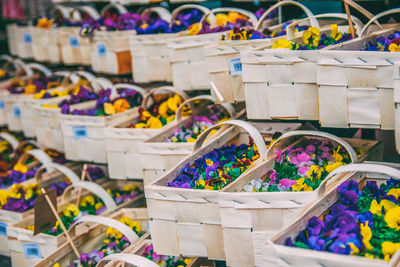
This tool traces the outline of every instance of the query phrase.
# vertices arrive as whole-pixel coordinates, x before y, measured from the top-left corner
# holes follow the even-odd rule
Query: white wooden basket
[[[390,267],[399,266],[400,262],[400,251],[394,254],[389,262],[378,259],[369,259],[365,257],[353,255],[342,255],[331,253],[285,246],[284,243],[287,237],[295,238],[298,233],[305,228],[310,218],[314,216],[319,216],[327,210],[339,199],[339,195],[336,190],[339,183],[337,183],[335,187],[323,195],[318,201],[314,201],[312,206],[304,213],[287,227],[274,236],[269,240],[265,239],[265,247],[271,247],[277,256],[278,260],[275,266],[324,266],[328,267],[339,266],[370,267]],[[336,169],[326,178],[346,172],[346,180],[355,180],[359,183],[363,184],[367,181],[376,181],[378,186],[386,181],[391,177],[396,179],[400,179],[400,172],[397,167],[396,169],[391,167],[379,164],[349,164]]]
[[[72,238],[75,245],[80,253],[87,253],[100,248],[103,243],[103,241],[106,237],[106,232],[108,227],[114,228],[120,231],[130,241],[132,245],[141,240],[131,229],[117,220],[123,217],[128,217],[140,223],[142,229],[147,233],[147,224],[148,220],[147,211],[145,208],[135,208],[127,209],[123,209],[108,216],[109,217],[97,216],[84,216],[73,225],[71,227],[70,233],[74,231],[77,232]],[[42,259],[38,258],[31,260],[28,263],[30,267],[33,263],[37,267],[45,267],[52,266],[56,263],[60,263],[60,267],[66,267],[70,265],[73,260],[77,258],[69,243],[65,243]],[[86,228],[79,231],[77,227],[73,228],[75,224],[82,222],[86,224]],[[21,259],[22,261],[27,260]]]
[[[16,45],[16,55],[21,58],[26,59],[32,59],[33,57],[33,38],[32,31],[34,27],[31,25],[24,26],[18,25],[16,25],[15,32],[15,44],[13,40],[13,45]]]
[[[94,32],[94,36],[91,42],[91,66],[93,71],[108,74],[130,74],[132,71],[132,63],[129,45],[129,37],[136,34],[136,30],[110,31],[99,30]],[[129,12],[125,7],[117,3],[110,3],[102,9],[102,14],[113,7],[121,14]]]
[[[317,74],[317,60],[318,50],[305,50],[271,49],[273,45],[269,45],[264,48],[241,52],[241,61],[243,69],[242,76],[244,87],[247,113],[248,119],[288,119],[311,120],[318,120],[319,116]],[[335,18],[347,20],[347,14],[342,14],[330,13],[326,14],[318,15],[294,22],[287,27],[287,39],[296,41],[300,43],[303,43],[302,32],[295,33],[295,26],[310,19],[317,18]],[[321,28],[321,33],[330,34],[332,29],[329,26]],[[357,18],[353,17],[353,22],[355,22],[359,32],[362,25]],[[347,31],[347,26],[339,26],[339,32]]]
[[[203,47],[216,42],[221,38],[222,34],[220,31],[216,33],[203,34],[174,38],[168,41],[169,58],[172,68],[172,77],[174,87],[181,90],[205,90],[210,89],[210,78],[207,69],[205,53]],[[234,11],[240,14],[245,14],[254,25],[258,22],[254,14],[246,10],[235,8],[217,8],[210,11],[206,9],[201,11],[205,14],[201,19],[200,23],[208,19],[211,23],[211,28],[217,27],[215,20],[215,13]]]
[[[315,131],[293,131],[284,134],[271,145],[263,161],[245,175],[238,179],[226,188],[220,195],[219,201],[221,220],[223,231],[224,245],[227,264],[230,266],[261,266],[268,263],[272,266],[276,263],[272,254],[267,257],[262,258],[261,249],[266,239],[270,237],[285,226],[292,220],[297,217],[306,206],[312,201],[318,198],[325,189],[325,182],[322,182],[320,187],[314,191],[308,192],[241,192],[244,188],[251,180],[259,178],[266,174],[274,167],[275,159],[274,153],[276,146],[280,144],[280,149],[285,149],[290,145],[301,143],[312,137],[326,139],[339,145],[345,149],[349,155],[352,162],[357,162],[377,153],[379,155],[379,141],[372,141],[348,139],[344,140],[328,133]],[[352,147],[366,151],[358,159],[356,153]],[[297,136],[304,137],[297,141],[292,138]]]
[[[193,118],[192,116],[184,118],[181,117],[182,108],[186,106],[188,103],[198,101],[213,101],[211,96],[204,95],[191,98],[182,103],[176,113],[176,123],[174,127],[170,127],[158,134],[145,141],[139,145],[139,150],[141,157],[141,164],[143,171],[143,177],[144,185],[150,184],[152,182],[156,179],[164,175],[185,157],[192,153],[194,143],[168,143],[164,140],[174,134],[174,131],[180,128]],[[235,108],[229,104],[223,104],[222,106],[233,120],[236,116]]]
[[[17,54],[17,44],[16,40],[17,24],[8,24],[6,27],[7,33],[7,37],[8,47],[11,55],[16,56]]]
[[[267,151],[264,138],[256,128],[247,122],[236,120],[230,120],[215,125],[204,131],[197,139],[192,153],[178,164],[167,174],[145,187],[145,194],[149,213],[151,233],[155,251],[160,254],[205,257],[211,259],[222,260],[226,259],[218,200],[221,191],[225,191],[225,187],[218,191],[168,187],[167,184],[175,179],[183,168],[214,149],[233,142],[239,144],[248,143],[248,136],[252,137],[262,159]],[[205,147],[201,147],[209,133],[222,125],[236,126],[228,129],[211,140]],[[276,130],[272,124],[264,124],[264,128],[269,127],[266,131]],[[258,160],[245,173],[258,164]],[[278,123],[281,127],[291,128]]]
[[[320,52],[318,60],[318,71],[319,118],[322,126],[326,127],[353,128],[371,128],[387,130],[393,130],[395,127],[394,109],[395,98],[393,76],[393,64],[400,59],[400,53],[369,51],[359,51],[365,48],[369,41],[374,42],[377,37],[391,35],[395,30],[400,30],[400,26],[377,31],[370,34],[366,34],[370,24],[376,20],[386,15],[400,12],[400,9],[394,9],[380,13],[368,22],[360,33],[360,38],[327,49]]]
[[[9,130],[19,132],[23,131],[22,123],[21,118],[21,108],[28,108],[21,105],[23,100],[28,100],[32,98],[32,94],[5,94],[4,105],[4,111],[5,111],[8,128]],[[36,63],[30,63],[26,66],[32,70],[40,71],[44,76],[51,76],[52,72],[48,68],[43,65]],[[28,129],[31,130],[33,129]]]
[[[106,154],[105,127],[111,127],[128,122],[132,117],[139,116],[138,107],[135,107],[126,111],[106,116],[86,116],[67,114],[61,114],[60,118],[62,133],[64,144],[65,155],[67,159],[78,161],[84,161],[100,163],[107,163]],[[111,99],[118,96],[117,88],[130,88],[138,92],[144,99],[146,94],[145,90],[137,86],[126,84],[118,84],[114,85],[110,84],[109,88],[113,91],[111,94]],[[93,107],[95,105],[95,101],[90,101],[70,106],[72,110],[74,108],[80,109]]]
[[[80,27],[74,26],[70,27],[62,27],[58,29],[62,62],[67,65],[91,65],[91,54],[92,50],[90,42],[90,39],[84,39],[79,36]],[[78,12],[83,12],[87,14],[92,18],[96,20],[100,17],[99,13],[93,8],[89,6],[77,6],[71,11],[70,16],[74,18],[79,18],[80,21],[81,19]]]
[[[64,146],[62,134],[60,118],[61,112],[61,108],[49,108],[41,106],[32,106],[33,119],[35,134],[38,144],[46,147],[60,152],[64,152]],[[101,87],[96,81],[96,77],[90,73],[83,71],[78,71],[71,74],[71,81],[75,74],[88,81],[90,83],[85,87],[91,87],[89,88],[95,91]],[[51,105],[57,106],[59,102],[63,100],[63,98],[50,98],[46,104]],[[1,111],[0,116],[1,118]]]
[[[111,179],[143,179],[143,172],[141,164],[141,156],[139,152],[139,144],[145,140],[163,131],[168,128],[173,126],[176,122],[172,122],[159,129],[150,129],[146,128],[142,129],[130,128],[126,128],[132,123],[139,122],[139,114],[133,114],[125,123],[117,125],[113,127],[106,127],[104,131],[105,139],[105,146],[109,175]],[[178,91],[170,86],[163,86],[152,90],[146,95],[146,96],[142,103],[142,108],[147,109],[150,105],[151,97],[156,94],[177,93],[185,100],[189,98],[184,92]]]
[[[267,45],[271,45],[278,39],[286,38],[286,36],[278,36],[278,37],[266,39],[247,40],[235,41],[219,41],[203,47],[206,58],[206,67],[209,74],[209,79],[213,84],[211,92],[215,95],[218,100],[222,102],[239,102],[245,100],[242,78],[242,71],[240,61],[240,52],[247,50],[261,48]],[[254,24],[254,29],[258,31],[262,31],[264,27],[264,21],[271,12],[284,5],[293,5],[298,7],[309,17],[313,16],[312,12],[305,6],[296,1],[286,0],[277,3],[264,12],[256,24]],[[282,24],[269,27],[270,30],[274,32],[282,28]],[[315,19],[311,19],[312,25],[317,26]],[[224,34],[227,40],[227,35],[225,32]],[[218,89],[217,93],[213,92]]]

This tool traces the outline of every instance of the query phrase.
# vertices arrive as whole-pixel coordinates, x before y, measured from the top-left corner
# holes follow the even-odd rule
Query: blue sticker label
[[[15,117],[19,118],[21,116],[20,109],[19,107],[15,106],[13,108],[13,113]]]
[[[23,35],[23,39],[25,43],[32,43],[32,37],[30,33],[24,33]]]
[[[98,44],[97,45],[97,50],[98,56],[106,56],[107,51],[106,50],[106,45],[104,43],[100,43]]]
[[[86,126],[72,126],[73,135],[75,139],[87,138],[88,137],[87,128]]]
[[[24,242],[23,247],[25,258],[42,258],[42,257],[39,244],[29,243],[25,243]]]
[[[77,36],[70,36],[69,39],[71,48],[72,47],[79,47],[80,45],[80,44],[79,40]]]
[[[5,109],[5,105],[3,100],[0,100],[0,109],[3,110]]]
[[[8,225],[6,223],[2,222],[0,222],[0,235],[7,236],[7,227]]]
[[[239,75],[242,73],[242,66],[240,58],[233,58],[229,60],[230,70],[232,76]]]

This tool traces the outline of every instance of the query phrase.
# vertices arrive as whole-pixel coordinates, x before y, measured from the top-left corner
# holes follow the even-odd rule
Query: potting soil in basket
[[[340,196],[338,201],[326,212],[319,217],[315,216],[309,219],[307,228],[299,233],[294,239],[288,238],[285,242],[287,246],[291,246],[348,255],[357,255],[373,259],[383,259],[388,262],[400,247],[400,224],[399,226],[400,210],[399,200],[400,192],[400,181],[391,179],[379,186],[375,181],[367,181],[365,185],[360,186],[356,181],[352,180],[343,182],[338,188],[337,192]]]

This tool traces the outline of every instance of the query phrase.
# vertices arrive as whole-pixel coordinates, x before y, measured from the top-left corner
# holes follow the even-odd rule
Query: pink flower
[[[269,175],[270,181],[269,183],[272,184],[274,183],[277,177],[277,172],[275,170],[271,170]]]
[[[279,186],[280,191],[286,191],[291,188],[291,186],[297,183],[295,180],[285,179],[281,179],[283,180],[280,180],[279,184],[278,188]]]
[[[301,154],[297,155],[297,161],[300,163],[305,162],[309,162],[311,159],[310,155],[306,154],[308,153],[302,152]]]
[[[307,146],[305,150],[308,154],[310,154],[315,153],[316,149],[314,145],[307,145]]]
[[[307,166],[302,166],[298,168],[298,174],[301,175],[305,175],[309,169],[309,167]]]
[[[281,150],[278,150],[274,151],[274,153],[276,158],[276,162],[281,162],[283,151]]]

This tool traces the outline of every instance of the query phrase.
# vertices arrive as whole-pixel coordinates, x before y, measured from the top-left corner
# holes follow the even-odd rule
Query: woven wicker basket
[[[32,59],[33,57],[33,38],[32,31],[34,27],[30,25],[26,26],[24,26],[16,25],[16,28],[12,28],[10,29],[15,30],[14,35],[15,40],[10,41],[13,43],[10,45],[15,45],[16,53],[17,56],[24,59]]]
[[[202,34],[175,38],[168,40],[169,58],[172,69],[173,84],[177,89],[184,90],[205,90],[210,89],[210,78],[207,69],[205,53],[203,47],[216,42],[221,38],[222,33],[218,33]],[[240,14],[245,14],[254,25],[258,22],[256,18],[251,12],[242,9],[234,8],[217,8],[210,11],[206,12],[201,20],[201,22],[208,19],[211,23],[211,28],[217,27],[214,14],[217,13],[234,11]]]
[[[6,26],[7,34],[8,47],[11,55],[16,56],[17,54],[17,48],[16,37],[17,25],[15,24],[9,24]]]
[[[319,120],[317,74],[317,60],[318,50],[297,50],[271,49],[273,45],[269,45],[265,48],[241,52],[241,61],[243,68],[242,77],[244,84],[244,89],[246,102],[247,116],[251,119],[288,119],[311,120]],[[334,13],[318,15],[302,20],[298,20],[287,27],[287,39],[299,42],[303,42],[302,33],[295,33],[295,26],[312,18],[335,18],[347,20],[347,15]],[[331,27],[321,27],[321,33],[331,34]],[[353,17],[353,22],[356,22],[356,26],[360,29],[362,25],[357,18]],[[347,31],[347,26],[339,26],[339,32]]]
[[[143,173],[141,164],[141,156],[139,152],[139,144],[145,140],[173,126],[176,122],[172,122],[159,129],[146,129],[127,128],[131,123],[135,123],[139,121],[139,114],[134,114],[125,123],[105,128],[104,135],[105,133],[106,155],[110,179],[143,179]],[[155,94],[175,93],[179,94],[184,101],[189,98],[185,93],[176,90],[172,87],[168,86],[163,86],[150,91],[142,103],[142,108],[147,109],[150,104],[151,98]]]
[[[208,102],[212,101],[212,96],[204,95],[191,98],[182,103],[176,113],[176,123],[174,127],[170,127],[140,144],[139,146],[139,150],[141,157],[141,164],[143,171],[143,180],[145,185],[149,184],[158,178],[164,175],[185,157],[192,153],[194,143],[169,143],[165,142],[165,139],[171,136],[176,130],[180,128],[193,118],[192,116],[184,118],[181,117],[182,108],[186,106],[187,103],[198,101]],[[222,106],[230,116],[230,118],[236,119],[236,113],[234,107],[229,104],[223,104]],[[197,111],[193,113],[197,114]]]
[[[346,149],[353,163],[359,160],[369,159],[380,160],[382,149],[378,141],[372,141],[352,139],[343,140],[335,136],[323,132],[307,131],[294,131],[282,135],[275,143],[271,145],[265,158],[264,162],[258,165],[245,175],[231,184],[220,194],[219,201],[221,221],[223,229],[224,246],[227,263],[230,266],[260,266],[267,263],[274,265],[274,258],[272,256],[263,259],[261,255],[261,248],[266,239],[274,234],[285,226],[292,220],[298,216],[307,205],[318,197],[325,187],[321,186],[317,190],[310,192],[241,192],[245,186],[252,180],[261,177],[274,167],[275,160],[274,151],[277,145],[282,149],[286,149],[289,145],[298,144],[304,142],[309,138],[321,138],[335,143]],[[356,153],[353,148],[364,151],[358,158]],[[296,136],[306,136],[297,140],[292,139]]]
[[[101,247],[106,236],[106,231],[108,227],[112,227],[120,231],[134,245],[136,242],[141,240],[135,233],[123,224],[118,222],[118,219],[125,217],[129,217],[140,223],[142,229],[147,233],[147,223],[148,221],[147,210],[143,208],[126,208],[112,214],[107,217],[99,216],[84,216],[77,222],[84,222],[86,227],[80,227],[82,231],[72,225],[70,229],[75,230],[75,234],[72,238],[76,247],[80,253],[85,253],[90,252]],[[70,265],[73,260],[77,258],[69,243],[65,243],[55,250],[53,249],[52,253],[42,259],[38,258],[32,259],[26,259],[21,256],[18,260],[29,262],[28,263],[30,267],[33,263],[37,267],[45,267],[52,266],[56,263],[60,263],[60,267],[66,267]],[[27,266],[25,264],[16,266]]]
[[[291,223],[288,227],[278,233],[270,240],[264,239],[266,248],[271,246],[278,259],[274,266],[323,266],[330,267],[337,266],[372,267],[376,266],[383,267],[389,267],[399,266],[400,262],[400,251],[394,254],[389,262],[377,259],[369,259],[365,257],[353,255],[343,255],[331,253],[285,246],[284,243],[287,237],[295,238],[298,233],[305,228],[309,219],[313,216],[319,216],[329,209],[339,198],[336,189],[340,183],[336,183],[334,189],[328,191],[323,196],[313,203],[311,207],[297,219]],[[389,167],[387,163],[383,163],[386,165],[376,164],[353,164],[340,167],[333,171],[332,174],[346,173],[346,180],[355,180],[360,184],[365,184],[366,181],[376,181],[378,185],[383,183],[391,177],[396,179],[400,179],[400,172],[397,164],[396,169]]]
[[[138,109],[137,107],[125,111],[107,116],[85,116],[66,114],[61,114],[60,117],[61,126],[64,143],[65,155],[67,159],[79,161],[84,161],[100,163],[107,163],[105,146],[106,138],[104,130],[107,127],[111,127],[128,122],[133,117],[139,116]],[[122,84],[112,85],[112,84],[104,88],[112,88],[111,98],[118,96],[117,88],[130,88],[138,92],[144,99],[146,94],[145,90],[137,86],[126,84]],[[83,109],[92,107],[95,105],[95,101],[90,101],[70,106],[72,108]]]
[[[145,192],[149,215],[151,219],[150,223],[151,233],[155,251],[160,254],[206,257],[210,259],[225,260],[225,250],[223,240],[223,231],[218,202],[219,195],[225,188],[220,191],[167,187],[167,183],[175,179],[179,174],[181,169],[212,150],[226,144],[234,142],[239,144],[248,142],[248,136],[251,136],[255,143],[261,156],[264,157],[267,150],[264,139],[257,128],[246,122],[237,120],[231,120],[214,125],[204,131],[195,142],[193,153],[180,162],[177,166],[164,176],[145,187]],[[283,132],[292,128],[284,124],[263,124],[265,132],[270,134],[269,139],[277,130]],[[222,125],[237,126],[231,127],[211,140],[205,147],[201,147],[209,133]],[[251,166],[256,166],[259,159]]]

